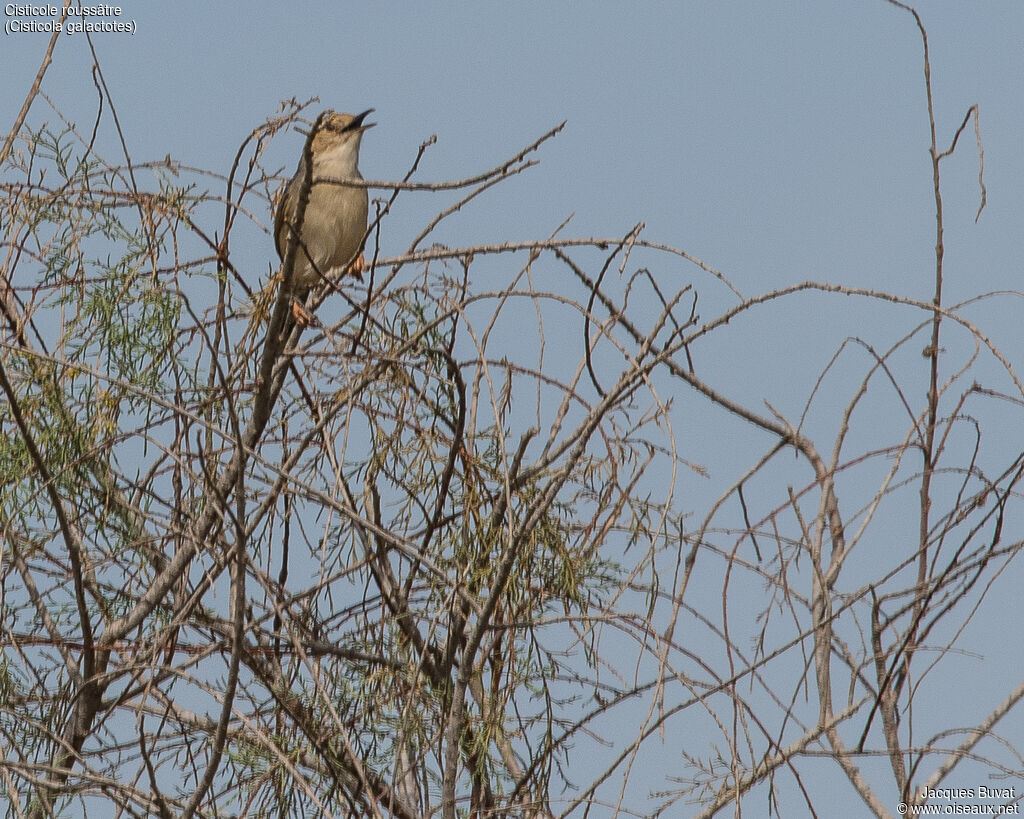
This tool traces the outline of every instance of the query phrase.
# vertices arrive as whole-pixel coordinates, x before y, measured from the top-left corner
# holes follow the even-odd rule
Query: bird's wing
[[[279,256],[283,262],[287,247],[286,213],[287,207],[290,200],[289,194],[293,186],[297,183],[298,175],[296,175],[288,183],[279,201],[274,217],[274,235],[275,245]]]

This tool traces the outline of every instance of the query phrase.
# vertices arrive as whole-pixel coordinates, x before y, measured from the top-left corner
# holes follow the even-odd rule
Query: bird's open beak
[[[376,123],[364,123],[365,118],[375,110],[371,108],[355,116],[350,124],[347,126],[346,130],[365,130],[369,128],[374,127]]]

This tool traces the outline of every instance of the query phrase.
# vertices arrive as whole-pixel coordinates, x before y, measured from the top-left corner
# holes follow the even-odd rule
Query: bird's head
[[[366,123],[365,119],[375,109],[369,109],[357,115],[327,111],[321,116],[318,127],[313,139],[312,150],[315,165],[325,163],[337,168],[355,169],[358,158],[358,151],[363,132],[375,125],[375,123]]]

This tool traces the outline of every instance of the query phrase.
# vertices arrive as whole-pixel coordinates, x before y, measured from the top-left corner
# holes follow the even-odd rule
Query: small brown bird
[[[332,268],[349,267],[347,273],[359,277],[362,270],[361,245],[366,231],[368,211],[368,189],[334,184],[328,180],[362,179],[358,167],[358,153],[363,132],[375,124],[363,122],[373,108],[356,115],[327,111],[321,119],[311,145],[313,179],[299,237],[294,236],[298,229],[295,221],[300,191],[309,172],[308,163],[302,157],[295,175],[288,184],[275,215],[274,234],[278,255],[284,260],[290,239],[300,239],[296,251],[292,285],[297,316],[304,312],[302,306],[308,293]]]

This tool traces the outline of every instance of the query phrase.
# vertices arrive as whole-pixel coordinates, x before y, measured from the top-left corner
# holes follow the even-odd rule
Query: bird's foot
[[[292,314],[296,324],[302,327],[307,327],[313,322],[313,315],[302,305],[297,301],[292,301]]]
[[[362,279],[362,273],[366,268],[366,263],[364,255],[361,252],[349,265],[345,273],[352,276],[361,281]]]

